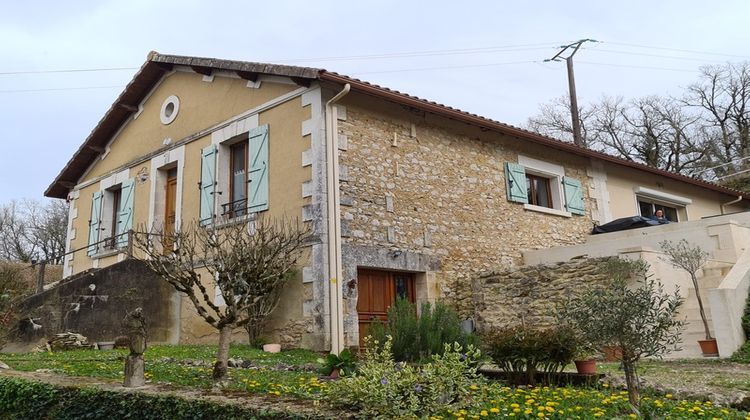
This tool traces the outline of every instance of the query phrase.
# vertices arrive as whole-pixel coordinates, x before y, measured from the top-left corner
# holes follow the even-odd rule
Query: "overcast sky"
[[[130,1],[67,1],[3,2],[0,18],[0,155],[0,203],[22,198],[39,198],[143,62],[151,49],[163,53],[294,64],[325,68],[508,123],[522,125],[544,102],[568,92],[564,63],[544,63],[561,45],[583,38],[592,38],[603,42],[588,45],[576,55],[576,74],[579,102],[595,100],[605,94],[629,98],[651,94],[679,94],[682,88],[695,80],[699,66],[750,59],[750,1],[571,1],[501,2],[440,1],[420,2],[390,1],[364,2],[350,1],[170,1],[134,0]],[[8,74],[18,72],[106,68],[127,68],[110,71]]]

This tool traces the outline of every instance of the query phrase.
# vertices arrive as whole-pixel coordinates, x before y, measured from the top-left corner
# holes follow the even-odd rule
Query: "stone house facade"
[[[171,223],[174,228],[193,219],[215,227],[216,217],[228,213],[241,223],[252,223],[256,214],[299,217],[310,225],[320,241],[307,249],[297,277],[289,286],[269,328],[269,336],[285,345],[335,351],[359,344],[370,323],[381,318],[398,295],[418,302],[445,299],[467,317],[472,313],[471,280],[485,271],[523,265],[523,251],[584,243],[593,224],[665,207],[677,222],[747,208],[737,191],[629,162],[427,101],[319,69],[153,54],[46,192],[48,196],[72,200],[65,276],[117,263],[128,256],[117,244],[102,252],[90,252],[96,229],[117,219],[118,208],[132,227]],[[253,158],[264,147],[268,173],[259,203],[255,190],[235,190],[233,177],[254,171],[250,164],[238,169],[234,162]],[[214,339],[185,300],[175,313],[176,343]],[[106,194],[129,187],[132,197],[106,210]],[[108,236],[128,229],[111,227]],[[266,138],[267,145],[258,147],[257,138]],[[110,221],[96,217],[110,213]]]

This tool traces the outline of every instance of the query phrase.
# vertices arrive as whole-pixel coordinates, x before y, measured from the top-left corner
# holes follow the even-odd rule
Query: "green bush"
[[[338,369],[341,376],[350,376],[355,373],[357,368],[356,363],[356,356],[348,349],[344,349],[337,355],[333,354],[329,354],[324,358],[320,358],[316,361],[321,365],[318,371],[321,374],[327,376],[331,375],[335,369]]]
[[[563,327],[542,330],[519,326],[494,330],[485,335],[484,340],[488,355],[499,369],[507,373],[511,382],[515,384],[534,384],[536,373],[555,374],[561,372],[565,366],[571,362],[577,353],[577,340],[573,329]]]
[[[250,418],[302,418],[299,416],[283,412],[213,403],[205,400],[189,400],[170,395],[152,395],[141,393],[129,393],[109,391],[92,388],[60,387],[33,381],[0,377],[0,419],[104,419],[134,418],[141,419],[175,419],[200,418],[223,419]]]
[[[434,306],[428,302],[421,304],[421,316],[417,316],[416,305],[400,297],[388,311],[388,322],[385,326],[381,323],[374,323],[368,331],[374,342],[385,343],[387,335],[392,337],[392,352],[396,361],[417,362],[424,360],[435,354],[439,355],[444,352],[445,344],[457,343],[464,347],[471,345],[477,347],[479,343],[478,337],[470,333],[466,333],[461,330],[459,317],[451,308],[438,301]]]
[[[392,351],[393,338],[387,337],[385,343],[374,343],[370,338],[366,339],[368,345],[358,371],[354,376],[330,383],[325,393],[327,400],[336,406],[348,407],[359,410],[359,415],[364,418],[420,418],[452,410],[468,409],[479,402],[469,395],[485,383],[484,378],[477,374],[474,364],[480,357],[480,351],[472,346],[464,347],[458,344],[445,344],[442,355],[433,354],[429,362],[419,366],[395,361]],[[381,344],[380,350],[376,344]]]

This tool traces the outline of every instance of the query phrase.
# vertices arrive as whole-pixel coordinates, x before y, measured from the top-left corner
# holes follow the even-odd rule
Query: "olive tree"
[[[706,340],[712,340],[707,318],[705,313],[700,291],[697,273],[707,261],[709,254],[698,246],[693,246],[683,239],[675,243],[675,242],[665,240],[659,243],[661,249],[665,254],[664,260],[670,263],[674,267],[683,270],[689,274],[695,290],[701,318],[704,328]]]
[[[213,371],[214,382],[226,381],[231,333],[235,328],[243,327],[250,322],[260,322],[253,308],[260,306],[264,308],[263,315],[268,316],[278,302],[278,293],[295,271],[303,248],[311,238],[309,229],[297,222],[282,220],[272,221],[264,217],[248,223],[230,223],[206,226],[193,223],[172,232],[155,231],[136,235],[135,244],[142,254],[139,258],[150,268],[191,301],[199,315],[209,324],[219,331],[217,358]],[[215,301],[214,285],[219,287],[224,303]]]
[[[595,347],[614,346],[620,349],[630,403],[636,412],[639,405],[640,396],[636,370],[637,362],[644,357],[661,357],[670,351],[679,349],[680,337],[685,322],[676,318],[678,309],[684,302],[678,291],[673,294],[666,293],[660,283],[647,274],[649,265],[642,261],[634,261],[622,259],[614,259],[608,263],[607,270],[612,282],[603,287],[592,288],[572,298],[562,306],[559,313],[561,320],[577,329],[587,343]]]

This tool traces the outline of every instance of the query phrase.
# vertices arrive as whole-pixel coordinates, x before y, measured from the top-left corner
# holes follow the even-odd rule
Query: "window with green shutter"
[[[87,255],[92,256],[98,252],[98,243],[100,239],[100,233],[102,228],[101,224],[102,222],[101,218],[103,197],[103,191],[98,191],[93,193],[91,211],[89,222],[89,233]]]
[[[524,166],[506,161],[505,166],[505,178],[507,197],[509,201],[521,203],[528,203],[528,195],[526,181],[526,175]]]
[[[201,225],[206,225],[212,223],[214,216],[214,209],[216,186],[216,155],[217,150],[214,144],[202,150],[201,159],[200,197],[200,205],[199,216]]]
[[[583,198],[583,191],[581,181],[567,177],[563,177],[562,183],[564,191],[566,210],[571,213],[579,215],[585,215],[585,206]]]
[[[266,124],[250,130],[249,135],[249,153],[248,176],[248,212],[257,212],[267,210],[269,203],[269,176],[268,172],[269,152],[269,126]]]

